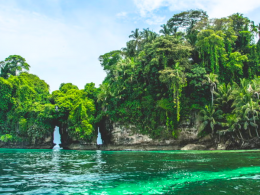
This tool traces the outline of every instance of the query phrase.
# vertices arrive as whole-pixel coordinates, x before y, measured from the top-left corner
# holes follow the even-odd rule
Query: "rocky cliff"
[[[0,140],[0,148],[11,148],[28,149],[52,149],[54,147],[53,140],[53,135],[50,135],[50,136],[39,139],[32,142],[28,142],[24,141],[25,142],[6,142],[8,143],[2,142]]]
[[[61,142],[60,146],[64,149],[75,150],[95,150],[97,149],[97,145],[95,141],[89,142],[84,141],[75,139],[75,138],[69,136],[67,125],[61,124],[59,130],[61,137]]]
[[[182,121],[179,127],[179,132],[177,138],[159,139],[153,139],[147,135],[140,134],[134,125],[127,125],[116,123],[111,123],[107,120],[99,125],[103,144],[102,146],[97,146],[95,138],[90,142],[76,140],[70,137],[66,125],[60,125],[61,145],[64,149],[79,150],[95,150],[99,149],[106,150],[216,150],[239,149],[255,149],[260,148],[260,139],[248,140],[243,142],[227,136],[222,139],[216,138],[212,138],[211,135],[201,138],[198,137],[198,130],[199,122],[196,116],[189,119]],[[51,149],[54,147],[53,140],[53,134],[32,142],[12,143],[5,143],[0,141],[0,148],[14,148],[37,149]]]
[[[183,121],[180,125],[178,137],[174,139],[173,137],[168,139],[153,139],[147,135],[140,134],[134,125],[128,125],[128,126],[121,124],[115,123],[110,125],[110,130],[105,132],[109,132],[109,136],[110,140],[106,140],[106,144],[100,148],[103,150],[178,150],[185,146],[186,144],[191,143],[198,141],[197,131],[198,121],[199,120],[190,119]],[[102,138],[103,140],[103,135]]]

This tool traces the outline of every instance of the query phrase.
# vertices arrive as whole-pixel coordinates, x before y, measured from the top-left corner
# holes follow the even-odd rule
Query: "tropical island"
[[[163,25],[158,33],[147,29],[132,31],[125,48],[120,49],[100,55],[99,60],[107,75],[100,87],[96,88],[94,83],[87,83],[83,90],[70,83],[62,83],[59,89],[50,93],[48,84],[35,75],[28,73],[30,66],[22,56],[12,54],[0,63],[0,147],[7,148],[53,148],[53,132],[56,125],[60,128],[62,147],[69,149],[96,149],[96,137],[99,128],[103,142],[102,149],[107,150],[142,149],[152,150],[195,149],[252,149],[260,147],[259,127],[260,123],[259,112],[260,74],[259,70],[260,62],[260,25],[238,13],[225,18],[210,19],[204,10],[190,10],[176,14]]]

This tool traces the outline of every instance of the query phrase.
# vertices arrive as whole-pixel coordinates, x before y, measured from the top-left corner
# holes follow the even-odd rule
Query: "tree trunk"
[[[211,91],[212,97],[212,109],[213,107],[213,103],[214,99],[213,101],[214,96],[213,98],[213,92],[215,91]]]
[[[244,139],[242,135],[240,130],[239,129],[239,133],[243,142],[244,142]]]
[[[177,122],[179,122],[179,92],[177,88],[177,96],[176,100],[177,108]]]
[[[237,138],[240,139],[242,138],[240,138],[238,133],[236,133]]]
[[[257,130],[257,127],[255,127],[255,130],[258,138],[260,138]],[[254,121],[255,124],[255,117],[253,117]]]
[[[252,138],[251,129],[249,127],[249,134],[250,138]]]
[[[256,127],[255,129],[256,133],[258,138],[260,138]]]

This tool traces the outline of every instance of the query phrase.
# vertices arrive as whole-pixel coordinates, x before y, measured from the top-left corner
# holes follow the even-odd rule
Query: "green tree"
[[[231,74],[231,75],[230,79],[234,82],[238,82],[239,80],[243,75],[243,66],[244,66],[243,62],[247,61],[248,59],[246,55],[241,55],[241,53],[239,52],[234,52],[230,54],[229,59],[229,60],[226,66],[229,71]]]
[[[256,121],[260,118],[258,118],[259,111],[259,107],[258,102],[254,102],[251,98],[250,101],[246,104],[242,106],[240,111],[239,112],[237,108],[236,111],[238,114],[242,114],[242,119],[244,123],[245,124],[243,126],[246,131],[247,129],[251,138],[252,136],[251,129],[250,127],[254,128],[256,133],[257,137],[260,138],[259,136],[258,129],[257,131],[258,126]]]
[[[212,136],[214,136],[216,132],[216,130],[215,126],[218,125],[221,127],[223,124],[221,120],[223,119],[223,113],[221,110],[217,110],[217,112],[214,107],[210,106],[205,106],[205,109],[202,109],[199,114],[200,115],[201,125],[200,125],[198,130],[199,134],[202,134],[203,130],[206,134],[209,133],[210,133],[208,130],[210,130]]]
[[[167,83],[172,92],[173,96],[174,103],[177,111],[177,120],[179,123],[180,117],[180,97],[182,90],[182,88],[186,86],[186,77],[184,73],[183,69],[180,65],[179,67],[179,63],[176,63],[174,69],[172,69],[168,67],[165,69],[161,71],[159,71],[160,75],[159,79],[160,77],[161,82],[166,83]]]
[[[208,85],[209,83],[210,89],[210,90],[212,98],[212,108],[214,105],[214,92],[217,87],[217,83],[219,83],[218,80],[218,75],[211,73],[206,75],[207,81]]]
[[[69,130],[69,136],[76,139],[83,140],[87,141],[93,139],[94,126],[95,108],[95,104],[94,100],[89,98],[94,96],[93,91],[93,83],[87,84],[84,90],[79,90],[78,87],[70,83],[62,83],[59,90],[57,90],[52,93],[52,97],[54,104],[58,106],[59,112],[56,114],[57,116],[58,123],[68,128]]]
[[[208,18],[208,16],[206,12],[202,10],[188,10],[190,11],[185,11],[178,14],[175,14],[172,18],[168,20],[167,25],[172,28],[173,27],[177,27],[188,28],[194,25],[198,22],[200,21]]]
[[[18,55],[11,55],[7,58],[6,58],[4,62],[1,62],[1,72],[0,76],[6,79],[7,77],[8,79],[9,74],[12,75],[16,76],[18,72],[19,73],[25,71],[29,71],[30,66],[23,57],[22,57]]]
[[[138,28],[133,31],[130,32],[132,33],[129,37],[129,38],[133,38],[134,42],[135,49],[138,50],[140,49],[142,40],[143,36],[142,38],[142,33],[140,32]]]
[[[232,107],[233,95],[232,97],[233,90],[233,86],[231,84],[227,84],[223,83],[222,84],[218,86],[218,90],[214,92],[215,96],[216,96],[215,101],[216,102],[215,105],[226,114],[226,113],[230,113],[232,110],[231,105]]]
[[[158,32],[160,33],[164,35],[165,36],[173,34],[171,33],[176,33],[177,29],[178,28],[171,29],[173,28],[171,28],[166,24],[165,24],[161,25],[161,27],[162,29]]]

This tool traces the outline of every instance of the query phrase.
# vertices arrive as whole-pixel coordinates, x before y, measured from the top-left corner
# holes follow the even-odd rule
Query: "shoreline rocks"
[[[205,150],[208,148],[204,145],[194,144],[189,144],[180,149],[183,150]]]
[[[228,150],[255,149],[260,149],[260,139],[253,139],[243,143],[237,143],[231,139],[227,139],[223,140],[219,143],[218,139],[214,138],[209,135],[202,138],[198,138],[196,128],[192,126],[186,120],[186,123],[182,123],[182,128],[178,135],[176,139],[172,138],[166,139],[153,139],[147,135],[139,134],[141,133],[134,133],[139,131],[133,126],[126,126],[118,124],[113,124],[109,130],[107,128],[105,136],[103,134],[103,138],[107,139],[104,145],[97,145],[95,141],[87,142],[75,140],[69,137],[67,131],[66,127],[60,128],[61,139],[62,143],[60,145],[63,149],[74,150],[93,150],[116,151],[156,151],[160,150],[164,151],[169,150]],[[53,142],[53,136],[51,135],[38,140],[36,140],[35,143],[5,143],[0,141],[0,148],[42,149],[51,149],[56,145]]]

